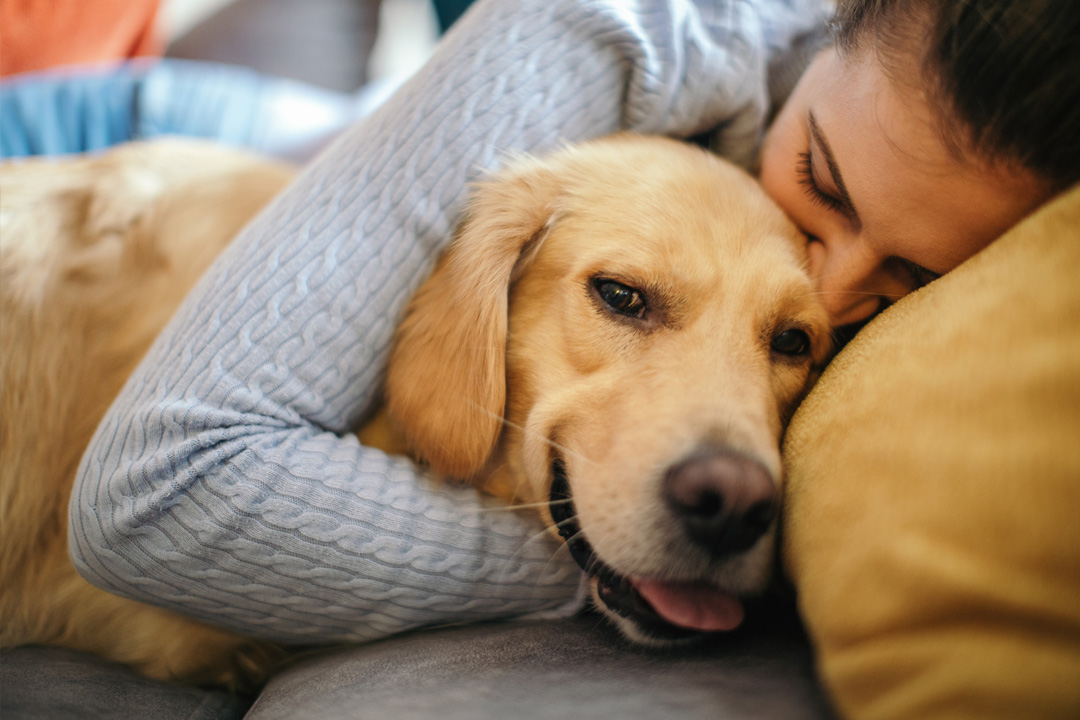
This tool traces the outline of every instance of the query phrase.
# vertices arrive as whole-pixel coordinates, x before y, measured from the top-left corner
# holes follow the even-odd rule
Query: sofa
[[[25,718],[98,720],[127,718],[233,720],[382,718],[460,720],[491,718],[625,718],[632,720],[663,718],[765,718],[815,720],[834,717],[814,675],[811,648],[790,606],[764,613],[740,632],[709,645],[681,651],[656,652],[630,646],[598,615],[584,615],[564,622],[520,621],[443,628],[407,634],[363,646],[326,649],[302,653],[276,674],[256,698],[239,698],[220,692],[173,686],[148,679],[90,656],[53,648],[19,648],[3,655],[1,713],[5,719]]]

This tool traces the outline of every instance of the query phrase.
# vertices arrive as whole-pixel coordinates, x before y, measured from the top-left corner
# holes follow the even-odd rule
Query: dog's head
[[[829,323],[805,269],[805,240],[749,176],[705,151],[675,141],[623,135],[571,148],[545,158],[519,161],[477,189],[459,235],[410,304],[395,343],[388,379],[387,404],[415,448],[439,473],[478,480],[501,496],[545,505],[548,518],[592,580],[595,600],[633,640],[655,644],[738,625],[743,613],[741,599],[763,591],[771,576],[782,474],[779,446],[785,424],[829,350]]]

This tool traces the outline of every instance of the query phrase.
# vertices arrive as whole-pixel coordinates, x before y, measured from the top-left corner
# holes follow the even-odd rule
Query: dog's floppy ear
[[[501,431],[506,393],[505,364],[509,286],[537,251],[552,217],[558,192],[557,173],[540,161],[526,159],[475,188],[466,216],[453,243],[408,306],[394,342],[387,379],[387,403],[390,414],[401,424],[411,448],[440,473],[457,478],[470,478],[481,470],[495,446]]]

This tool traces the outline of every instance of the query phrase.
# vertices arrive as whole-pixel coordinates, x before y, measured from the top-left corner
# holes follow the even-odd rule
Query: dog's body
[[[459,237],[409,307],[394,350],[388,381],[388,408],[415,451],[438,471],[472,480],[506,499],[552,506],[545,514],[593,576],[597,602],[635,640],[658,642],[738,624],[741,597],[761,591],[769,577],[780,474],[778,445],[785,422],[827,351],[827,321],[805,276],[802,238],[748,176],[700,150],[670,141],[623,136],[564,151],[544,160],[521,160],[478,190]],[[66,507],[78,459],[112,398],[189,288],[240,226],[290,178],[288,170],[226,151],[169,143],[122,148],[99,159],[6,167],[0,175],[3,198],[0,304],[3,348],[0,443],[4,647],[31,642],[70,646],[130,664],[153,676],[234,684],[243,676],[256,678],[273,649],[98,590],[77,576],[67,556]]]
[[[112,595],[89,584],[76,573],[67,553],[68,501],[77,465],[99,421],[131,372],[193,284],[236,233],[293,176],[290,170],[249,156],[199,144],[171,141],[127,146],[99,157],[9,164],[0,168],[0,473],[0,618],[3,648],[30,643],[58,645],[91,652],[133,666],[150,676],[231,685],[257,681],[270,649],[173,613]]]

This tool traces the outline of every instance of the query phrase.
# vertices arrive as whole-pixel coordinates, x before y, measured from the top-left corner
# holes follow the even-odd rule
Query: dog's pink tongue
[[[637,592],[660,616],[673,625],[701,631],[725,631],[734,629],[740,625],[744,617],[743,606],[737,598],[714,587],[701,583],[660,582],[643,580],[634,583]]]

